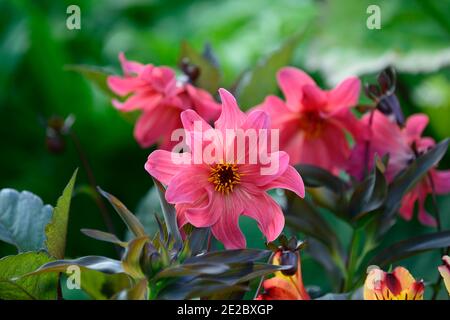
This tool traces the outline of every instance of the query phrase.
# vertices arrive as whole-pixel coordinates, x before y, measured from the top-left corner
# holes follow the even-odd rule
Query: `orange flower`
[[[438,267],[438,269],[442,277],[443,277],[445,286],[450,296],[450,257],[447,255],[446,255],[442,257],[444,264],[444,265]]]
[[[295,267],[289,270],[281,271],[276,272],[274,277],[263,282],[263,287],[265,292],[257,297],[257,300],[310,300],[310,298],[304,287],[302,279],[301,270],[300,255],[298,251],[293,252],[291,251],[284,251],[280,250],[275,253],[272,262],[275,265],[286,265],[291,264]]]
[[[396,267],[393,272],[385,272],[376,266],[368,268],[368,275],[365,282],[364,289],[364,300],[423,300],[424,286],[423,281],[416,281],[406,268],[400,267]]]

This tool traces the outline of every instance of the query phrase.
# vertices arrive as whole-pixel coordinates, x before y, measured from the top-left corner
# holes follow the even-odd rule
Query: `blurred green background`
[[[248,70],[265,68],[266,64],[281,65],[290,64],[305,69],[324,87],[333,86],[347,75],[356,74],[366,81],[374,81],[376,73],[389,64],[399,71],[398,93],[405,113],[424,112],[430,116],[430,125],[425,132],[439,141],[450,135],[450,1],[432,0],[367,1],[257,0],[204,1],[132,0],[127,1],[99,0],[27,0],[2,0],[0,8],[0,188],[10,187],[20,190],[28,190],[42,197],[45,203],[54,204],[75,168],[80,167],[77,184],[79,192],[73,201],[68,231],[67,256],[98,255],[116,256],[113,246],[91,240],[79,233],[80,227],[107,230],[93,198],[83,191],[89,180],[71,140],[67,139],[64,152],[57,154],[49,152],[45,143],[45,120],[54,115],[65,117],[72,113],[76,118],[73,128],[99,185],[122,200],[130,209],[135,210],[153,183],[143,167],[150,150],[141,150],[132,136],[133,124],[111,106],[109,97],[79,74],[65,69],[66,65],[79,64],[102,66],[119,73],[118,53],[123,50],[129,59],[160,65],[176,66],[183,39],[200,52],[206,42],[212,46],[222,69],[221,87],[231,88],[238,77]],[[436,266],[440,263],[439,252],[434,252],[405,260],[402,264],[410,268],[414,275],[433,282],[437,276]],[[240,101],[245,108],[261,102],[260,97],[268,93],[276,93],[273,71],[260,72],[255,86],[262,89],[256,94],[248,94]],[[305,255],[303,272],[306,285],[318,285],[325,291],[329,289],[328,281],[321,267]],[[414,222],[399,221],[386,238],[386,244],[431,230]],[[67,30],[66,25],[66,9],[71,3],[81,7],[81,30]],[[366,26],[367,6],[377,3],[381,9],[381,30],[369,30]],[[252,221],[243,222],[250,247],[261,247],[264,240]],[[450,196],[438,198],[445,229],[450,228]],[[275,54],[293,36],[306,28],[307,32],[293,47],[292,51]],[[144,220],[151,221],[152,194],[139,211]],[[345,242],[350,237],[346,224],[334,222]],[[124,227],[109,206],[118,235],[124,235]],[[14,247],[1,243],[0,256],[16,253]],[[448,153],[440,168],[450,168]]]

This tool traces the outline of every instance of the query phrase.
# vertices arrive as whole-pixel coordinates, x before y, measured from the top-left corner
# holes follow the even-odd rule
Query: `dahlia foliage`
[[[76,177],[75,173],[54,208],[40,204],[39,214],[47,218],[35,247],[24,248],[12,236],[0,238],[17,246],[20,251],[33,251],[46,257],[23,274],[14,274],[11,281],[52,281],[57,286],[56,279],[44,274],[67,272],[69,266],[77,266],[89,275],[93,270],[105,273],[102,287],[110,288],[109,293],[99,293],[97,297],[119,299],[157,299],[224,298],[269,300],[354,299],[381,300],[417,300],[435,298],[450,288],[449,231],[443,230],[436,197],[450,193],[450,170],[439,169],[439,162],[446,153],[448,140],[437,142],[427,132],[428,116],[424,114],[402,115],[401,100],[397,97],[395,71],[389,68],[381,72],[375,82],[364,83],[357,77],[351,75],[330,89],[323,89],[303,70],[293,67],[282,67],[273,76],[274,90],[255,105],[241,105],[239,94],[246,88],[244,80],[227,89],[206,87],[208,68],[218,68],[209,55],[181,58],[181,70],[128,60],[120,53],[121,74],[107,75],[102,80],[114,96],[111,103],[119,114],[131,112],[137,116],[134,126],[134,137],[138,145],[147,150],[148,158],[142,161],[142,176],[159,200],[148,215],[155,215],[150,228],[144,224],[115,197],[99,188],[99,193],[110,202],[130,231],[125,239],[109,232],[87,229],[81,231],[89,237],[114,244],[120,253],[120,260],[95,255],[64,261],[65,232],[57,228],[61,223],[66,229],[70,203]],[[429,250],[440,251],[443,263],[436,259],[433,279],[414,278],[401,264],[402,259]],[[423,233],[396,243],[382,241],[401,219],[403,224],[422,224]],[[10,208],[5,213],[21,210],[20,202],[29,195],[3,188],[0,192],[0,207]],[[313,269],[301,267],[306,258],[323,266],[318,272],[328,273],[330,293],[314,286]],[[344,240],[337,227],[341,224],[351,231],[351,240]],[[363,88],[370,104],[361,105]],[[4,218],[0,209],[0,228]]]

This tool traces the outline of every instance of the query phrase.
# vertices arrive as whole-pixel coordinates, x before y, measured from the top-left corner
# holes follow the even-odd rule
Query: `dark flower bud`
[[[403,126],[405,121],[398,98],[395,94],[396,84],[396,77],[394,69],[390,67],[388,67],[379,74],[377,78],[378,85],[373,84],[369,84],[365,86],[365,94],[376,103],[376,108],[385,115],[390,117],[394,117],[398,125]]]
[[[186,57],[181,60],[180,64],[180,68],[181,70],[188,78],[189,83],[194,84],[200,75],[200,68],[189,60],[190,59]]]
[[[280,260],[280,264],[284,266],[290,266],[292,267],[286,270],[282,270],[282,273],[287,276],[292,276],[297,272],[298,258],[298,254],[297,252],[287,251],[282,251],[281,254]]]

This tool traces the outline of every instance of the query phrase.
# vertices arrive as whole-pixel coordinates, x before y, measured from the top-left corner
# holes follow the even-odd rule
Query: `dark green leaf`
[[[351,197],[349,205],[349,212],[351,217],[355,220],[360,218],[367,213],[375,210],[381,207],[386,199],[387,191],[387,182],[382,172],[375,166],[372,173],[366,177],[366,179],[359,184],[355,189]]]
[[[148,288],[148,283],[147,279],[143,279],[139,281],[134,285],[134,286],[128,289],[124,290],[120,292],[116,295],[115,299],[120,300],[147,300]]]
[[[96,86],[103,92],[110,97],[114,97],[114,95],[107,85],[107,77],[113,74],[106,69],[101,67],[84,65],[68,65],[64,68],[69,71],[74,71],[82,75]]]
[[[135,238],[129,242],[126,252],[122,260],[122,265],[125,272],[135,279],[140,279],[145,277],[140,265],[141,258],[145,245],[150,242],[149,237],[145,236],[143,237]]]
[[[243,262],[250,262],[259,261],[267,258],[271,255],[271,251],[266,250],[250,249],[234,249],[236,250],[231,250],[211,252],[206,254],[193,257],[186,259],[184,263],[223,263],[225,264]]]
[[[99,271],[107,274],[111,274],[124,273],[121,261],[112,259],[106,257],[98,256],[86,256],[77,259],[69,260],[59,260],[48,263],[42,266],[33,272],[26,275],[27,276],[51,272],[66,272],[68,267],[74,265],[91,270]]]
[[[32,271],[53,259],[45,253],[41,252],[29,252],[11,256],[0,259],[0,299],[32,300],[37,299],[56,299],[57,279],[57,275],[38,275],[22,278],[22,276]]]
[[[426,173],[440,161],[445,154],[449,143],[449,139],[445,139],[436,145],[436,146],[426,153],[418,157],[410,166],[397,176],[389,186],[383,217],[381,233],[385,232],[392,224],[396,213],[401,204],[401,200],[405,194],[419,182]]]
[[[69,182],[65,188],[62,194],[57,200],[57,204],[53,211],[52,219],[47,225],[45,229],[46,240],[45,244],[50,255],[58,259],[63,259],[64,257],[66,244],[67,228],[68,223],[71,199],[78,169],[73,174]]]
[[[182,246],[182,240],[180,232],[177,223],[176,214],[174,206],[168,203],[165,198],[165,188],[160,182],[153,178],[154,183],[158,190],[160,203],[161,205],[162,211],[168,232],[169,236],[174,238],[176,247],[181,248]]]
[[[81,229],[81,232],[91,238],[102,241],[113,243],[123,247],[127,247],[128,243],[124,242],[119,239],[113,234],[105,232],[99,230],[87,229]]]
[[[99,192],[108,200],[122,219],[127,226],[130,231],[137,237],[146,236],[144,228],[137,218],[128,210],[122,202],[112,195],[102,190],[99,186],[98,188]]]
[[[302,177],[303,180],[306,187],[316,188],[317,187],[325,187],[331,190],[337,194],[341,194],[345,191],[346,187],[345,183],[340,179],[333,175],[328,171],[316,166],[303,164],[301,165],[296,165],[295,167]]]
[[[372,259],[371,264],[382,266],[387,266],[396,261],[430,250],[448,247],[450,246],[450,231],[444,231],[423,235],[413,238],[401,241],[386,248]]]
[[[320,213],[306,200],[295,197],[290,201],[287,209],[286,220],[289,227],[297,232],[302,232],[317,239],[330,249],[338,247],[339,242],[338,238],[328,224],[322,217]]]

